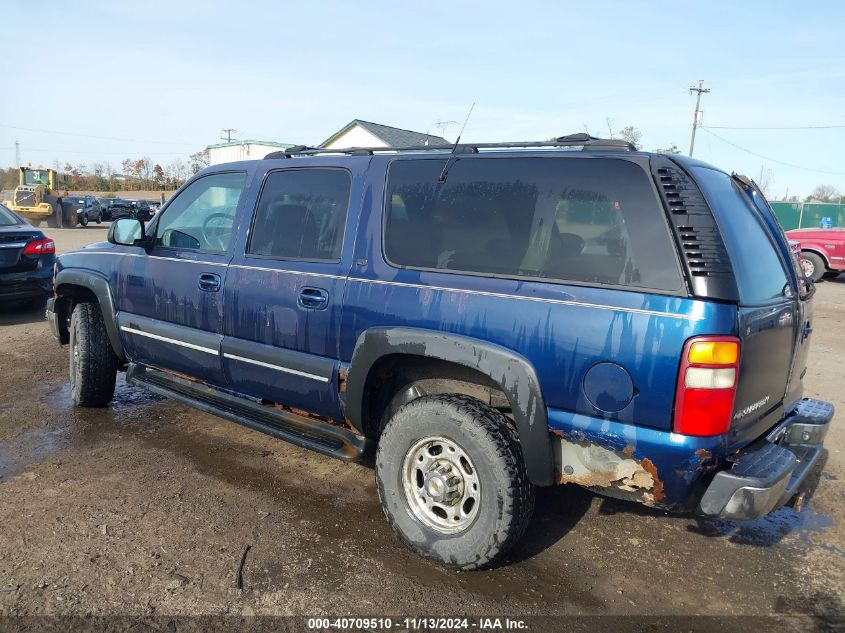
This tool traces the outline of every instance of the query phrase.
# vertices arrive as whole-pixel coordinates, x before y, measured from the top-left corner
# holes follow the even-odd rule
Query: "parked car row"
[[[131,200],[120,198],[99,198],[98,200],[103,210],[103,219],[112,221],[121,218],[129,217],[148,222],[159,208],[159,203],[145,200]]]

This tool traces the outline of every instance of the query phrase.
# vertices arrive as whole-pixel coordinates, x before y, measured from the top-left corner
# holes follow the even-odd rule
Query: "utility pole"
[[[15,163],[16,167],[20,167],[21,165],[20,148],[20,143],[16,139],[15,144]]]
[[[221,140],[223,140],[224,139],[223,134],[225,134],[225,140],[230,143],[232,140],[232,133],[237,132],[237,130],[232,128],[224,128],[221,132]]]
[[[700,101],[702,93],[709,93],[711,89],[703,89],[703,80],[699,80],[698,86],[692,86],[688,89],[691,95],[693,92],[697,93],[693,124],[689,152],[689,156],[692,157],[694,149],[696,130],[699,124],[700,116]]]

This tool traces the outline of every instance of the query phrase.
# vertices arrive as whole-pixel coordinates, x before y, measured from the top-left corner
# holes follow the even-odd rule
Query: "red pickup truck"
[[[786,233],[789,239],[800,243],[801,261],[805,276],[816,282],[823,277],[834,277],[845,271],[845,228],[832,228],[828,229],[809,228],[791,230]]]

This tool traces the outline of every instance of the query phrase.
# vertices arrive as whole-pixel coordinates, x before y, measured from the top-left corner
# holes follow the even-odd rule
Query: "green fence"
[[[821,203],[807,203],[769,202],[784,230],[789,230],[797,228],[820,228],[823,216],[831,218],[833,227],[845,227],[845,204]]]

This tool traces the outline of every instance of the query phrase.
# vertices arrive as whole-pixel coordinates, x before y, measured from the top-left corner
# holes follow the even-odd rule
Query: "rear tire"
[[[405,543],[419,554],[454,569],[473,570],[492,565],[519,540],[529,523],[533,511],[535,490],[528,478],[516,430],[500,412],[471,397],[454,395],[423,396],[399,409],[385,427],[379,442],[376,464],[376,476],[379,495],[387,520]]]
[[[815,253],[810,251],[804,251],[801,253],[802,263],[802,267],[805,277],[810,279],[814,282],[818,282],[822,278],[826,271],[826,265],[823,259]]]
[[[74,306],[71,318],[70,331],[70,383],[72,400],[75,405],[85,407],[99,407],[106,406],[112,398],[114,394],[118,361],[108,337],[103,316],[98,304],[91,302],[80,302]]]

